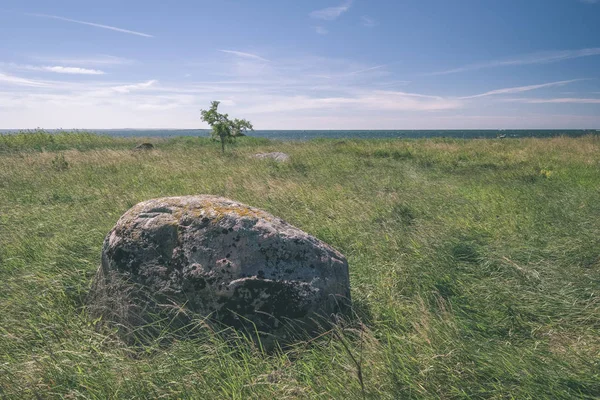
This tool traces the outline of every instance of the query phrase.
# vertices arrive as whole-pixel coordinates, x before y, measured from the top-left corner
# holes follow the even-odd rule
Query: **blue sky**
[[[0,6],[0,128],[204,128],[199,111],[215,99],[222,101],[221,109],[237,117],[250,119],[257,129],[423,129],[600,128],[600,0],[339,0],[106,1],[80,1],[4,0]]]

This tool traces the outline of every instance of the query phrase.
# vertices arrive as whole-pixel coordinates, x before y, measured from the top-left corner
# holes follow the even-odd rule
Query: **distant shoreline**
[[[561,136],[577,137],[592,134],[600,134],[600,129],[554,129],[550,130],[538,129],[530,129],[508,130],[503,130],[258,130],[251,132],[249,136],[278,140],[298,140],[302,141],[314,139],[360,139],[445,138],[467,139],[498,138],[550,137]],[[42,130],[49,133],[62,132],[85,132],[118,137],[166,137],[189,136],[208,137],[210,131],[206,129],[126,129],[78,129],[74,130],[54,129]],[[6,134],[22,132],[35,132],[35,129],[0,129],[0,134]]]

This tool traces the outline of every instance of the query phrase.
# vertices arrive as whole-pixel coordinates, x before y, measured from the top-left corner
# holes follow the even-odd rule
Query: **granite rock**
[[[344,256],[330,246],[267,212],[222,197],[200,195],[154,199],[139,203],[124,214],[105,239],[102,251],[102,264],[95,279],[91,298],[105,317],[123,326],[132,327],[147,324],[152,317],[163,310],[175,310],[182,315],[192,314],[206,316],[211,322],[239,328],[248,328],[277,337],[288,337],[291,331],[316,332],[349,306],[350,296],[348,265]]]

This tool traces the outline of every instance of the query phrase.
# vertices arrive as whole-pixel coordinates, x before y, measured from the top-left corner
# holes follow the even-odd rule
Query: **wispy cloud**
[[[29,125],[49,127],[71,126],[97,128],[104,127],[197,127],[197,110],[215,99],[221,99],[227,110],[250,119],[259,126],[281,128],[288,126],[318,128],[314,119],[327,114],[342,121],[342,116],[360,117],[367,121],[376,114],[378,123],[390,116],[397,117],[399,112],[438,112],[462,107],[462,102],[456,99],[387,90],[390,86],[372,87],[384,66],[365,65],[351,60],[322,57],[293,57],[268,64],[253,59],[227,60],[215,60],[218,74],[210,77],[202,73],[203,81],[190,79],[158,84],[156,80],[141,82],[108,82],[101,80],[52,81],[48,87],[32,88],[6,88],[7,84],[0,85],[0,119],[5,126],[25,127]],[[253,75],[239,74],[236,64],[266,64],[266,70]],[[332,82],[311,78],[312,73],[346,74]],[[20,81],[19,84],[34,83]]]
[[[378,25],[377,21],[376,21],[372,18],[368,16],[362,16],[361,19],[361,24],[366,27],[374,27]]]
[[[510,101],[532,104],[600,104],[600,99],[596,98],[551,98],[549,99],[510,99]]]
[[[104,71],[95,69],[84,68],[68,66],[46,66],[24,65],[13,63],[6,63],[0,62],[0,66],[11,69],[34,71],[50,72],[64,74],[92,75],[103,75],[106,73]]]
[[[0,83],[6,83],[14,85],[22,86],[35,87],[46,87],[50,85],[45,82],[33,80],[28,79],[2,73],[0,73]]]
[[[570,80],[553,82],[541,84],[524,86],[499,89],[471,96],[461,97],[459,99],[470,99],[490,96],[506,94],[512,94],[525,92],[539,89],[544,88],[560,86],[579,81],[582,79],[576,79],[574,80]]]
[[[434,91],[419,89],[418,81],[410,89],[400,86],[409,83],[391,74],[390,64],[368,64],[350,59],[296,54],[266,62],[259,55],[228,50],[222,56],[203,59],[200,66],[182,65],[182,69],[159,82],[138,77],[138,81],[97,79],[70,79],[68,75],[51,74],[55,80],[36,78],[31,75],[21,75],[7,65],[0,65],[0,120],[5,127],[27,127],[31,126],[95,128],[198,127],[198,111],[215,99],[221,99],[226,111],[250,119],[259,129],[349,129],[409,129],[506,127],[513,123],[498,123],[494,118],[502,113],[501,103],[511,98],[526,98],[526,92],[546,97],[544,91],[532,92],[543,87],[565,85],[573,81],[553,82],[495,90],[462,98],[447,92],[439,95]],[[532,120],[522,121],[523,110],[550,108],[555,109],[559,106],[527,104],[522,99],[517,112],[510,115],[515,127],[534,126]],[[557,94],[580,85],[575,84],[552,90],[554,97],[597,97],[592,94]],[[468,118],[482,109],[495,115],[469,122]],[[43,62],[35,65],[76,65]],[[102,67],[77,65],[83,68],[106,69]],[[547,127],[551,123],[541,117],[536,122],[542,121]],[[182,77],[186,72],[193,75],[186,79]],[[498,107],[489,108],[488,100]],[[552,118],[550,114],[544,113],[543,117]],[[487,101],[477,101],[479,97]]]
[[[327,79],[344,78],[352,77],[358,75],[373,71],[384,69],[388,64],[384,64],[382,65],[374,66],[351,71],[342,73],[326,74],[310,74],[311,77]],[[405,80],[401,82],[406,82]]]
[[[250,53],[231,50],[218,50],[221,52],[234,55],[240,57],[250,59],[259,60],[265,62],[270,62],[270,60],[268,60],[255,54]]]
[[[305,110],[322,110],[326,109],[337,110],[343,109],[354,113],[363,112],[367,110],[376,110],[382,112],[415,111],[438,111],[462,108],[462,102],[456,99],[449,99],[441,97],[394,91],[373,91],[365,90],[349,96],[329,97],[316,98],[311,96],[302,95],[294,96],[271,96],[267,99],[263,99],[256,104],[245,107],[240,111],[251,114],[294,112]]]
[[[314,28],[316,33],[321,35],[325,35],[329,33],[329,31],[325,28],[321,26],[315,26]]]
[[[129,65],[134,63],[134,61],[130,59],[108,55],[96,55],[98,56],[74,57],[50,57],[32,56],[31,59],[43,62],[67,65],[86,66],[106,66]]]
[[[390,81],[387,81],[377,82],[373,84],[379,86],[386,86],[390,87],[395,86],[404,86],[408,85],[412,83],[412,81],[402,80],[394,80]]]
[[[388,65],[386,64],[382,64],[384,65],[380,65],[367,68],[355,71],[348,73],[348,75],[355,75],[370,71],[381,69],[386,67]]]
[[[600,55],[600,48],[586,48],[585,49],[558,51],[538,52],[510,59],[502,60],[498,60],[468,65],[452,69],[425,74],[426,75],[443,75],[483,69],[510,66],[528,65],[537,64],[557,62],[570,59]]]
[[[159,81],[155,80],[150,80],[145,82],[136,84],[127,85],[115,86],[111,88],[114,91],[121,93],[128,93],[132,91],[149,88],[154,85]]]
[[[37,71],[54,72],[54,73],[67,74],[92,75],[103,75],[106,73],[101,70],[82,68],[78,67],[54,66],[21,66],[25,69]]]
[[[326,20],[335,20],[341,15],[349,10],[352,4],[352,0],[349,0],[338,6],[325,8],[324,9],[316,10],[310,13],[310,17],[312,18]]]
[[[119,32],[150,38],[154,37],[152,35],[140,32],[124,29],[112,26],[95,23],[66,18],[58,16],[53,15],[39,14],[26,14],[35,17],[47,18],[59,20],[69,22],[101,28]]]

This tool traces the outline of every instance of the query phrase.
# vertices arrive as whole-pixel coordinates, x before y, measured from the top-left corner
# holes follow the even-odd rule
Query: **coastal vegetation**
[[[317,140],[305,142],[282,142],[241,136],[225,154],[209,138],[183,137],[169,139],[145,138],[155,150],[131,151],[140,139],[107,137],[82,132],[51,134],[38,131],[0,137],[0,398],[148,398],[309,399],[352,398],[389,399],[405,398],[592,399],[600,395],[600,136],[490,140],[430,139],[408,140]],[[216,194],[266,210],[337,248],[348,258],[354,313],[334,330],[286,350],[267,353],[242,334],[221,336],[199,320],[193,338],[165,329],[162,336],[144,344],[124,343],[114,331],[88,315],[84,306],[100,257],[103,238],[123,213],[138,202],[152,198],[195,194]],[[288,162],[254,158],[255,153],[282,151],[291,156]]]
[[[247,130],[252,130],[253,128],[252,124],[248,121],[243,119],[236,119],[230,120],[228,114],[223,114],[218,112],[219,101],[212,101],[210,109],[206,110],[201,110],[201,119],[210,125],[212,129],[210,133],[214,140],[220,140],[222,152],[225,153],[225,143],[227,142],[231,143],[237,137],[244,136]]]

